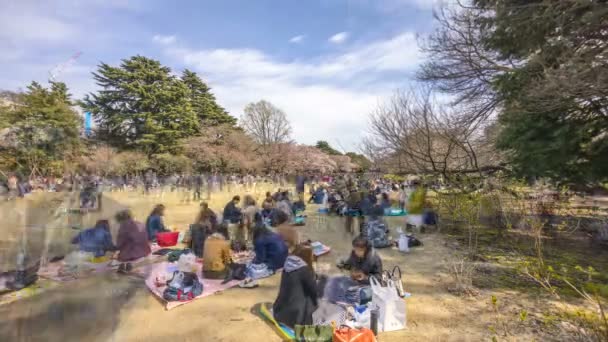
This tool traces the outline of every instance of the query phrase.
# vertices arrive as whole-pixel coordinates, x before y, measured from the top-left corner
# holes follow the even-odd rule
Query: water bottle
[[[371,310],[370,315],[370,328],[374,334],[374,336],[377,336],[378,332],[378,310],[379,309],[375,308]]]

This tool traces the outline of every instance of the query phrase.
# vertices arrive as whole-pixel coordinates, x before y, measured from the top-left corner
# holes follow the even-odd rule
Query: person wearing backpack
[[[280,286],[278,295],[273,305],[273,314],[276,320],[281,323],[293,328],[297,325],[313,325],[313,320],[312,316],[318,305],[318,299],[317,290],[314,273],[306,262],[301,258],[295,255],[296,245],[290,243],[289,248],[290,253],[285,262],[281,276]]]

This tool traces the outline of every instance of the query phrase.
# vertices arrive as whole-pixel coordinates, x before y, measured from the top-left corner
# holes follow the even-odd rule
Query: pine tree
[[[150,155],[158,153],[173,153],[178,151],[180,147],[179,139],[197,134],[199,127],[199,120],[189,99],[190,92],[185,83],[171,73],[170,68],[163,66],[158,61],[141,56],[135,56],[122,61],[120,67],[114,67],[104,63],[100,64],[97,72],[93,73],[94,78],[102,89],[85,97],[82,106],[93,114],[98,126],[98,136],[109,144],[122,149],[138,150]]]
[[[189,98],[193,108],[200,120],[206,124],[217,125],[224,124],[235,125],[237,120],[233,117],[223,108],[217,104],[215,97],[211,92],[210,89],[195,72],[194,72],[187,69],[183,71],[181,79],[186,85],[190,92]]]

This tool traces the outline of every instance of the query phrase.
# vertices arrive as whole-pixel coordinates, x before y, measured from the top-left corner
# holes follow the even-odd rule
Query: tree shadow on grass
[[[118,325],[120,312],[134,296],[137,290],[142,287],[142,279],[112,276],[96,277],[84,280],[79,283],[71,283],[59,288],[47,291],[43,294],[19,301],[0,307],[0,314],[3,318],[0,322],[0,341],[107,341],[112,335]]]

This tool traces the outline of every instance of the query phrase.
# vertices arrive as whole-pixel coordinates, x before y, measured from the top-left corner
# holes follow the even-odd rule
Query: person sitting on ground
[[[273,202],[264,201],[261,212],[260,212],[262,216],[263,220],[270,220],[271,218],[271,214],[273,210],[274,206],[273,207]]]
[[[157,234],[161,232],[169,232],[170,230],[165,227],[163,220],[165,210],[165,206],[161,204],[157,204],[154,208],[150,215],[148,217],[146,221],[146,228],[148,236],[149,241],[156,242],[157,240]]]
[[[287,245],[280,235],[271,231],[266,226],[257,226],[253,233],[255,257],[253,264],[266,264],[270,270],[275,271],[283,266],[288,255],[288,250]]]
[[[232,224],[236,224],[241,222],[242,218],[242,214],[241,210],[238,206],[241,197],[237,195],[233,197],[233,198],[225,207],[223,213],[223,220],[228,222]]]
[[[293,213],[296,214],[303,212],[306,210],[306,204],[304,203],[303,194],[300,194],[298,200],[299,201],[294,202],[292,206],[293,210]]]
[[[313,325],[312,315],[318,306],[317,299],[317,291],[314,273],[303,259],[293,254],[297,247],[291,243],[288,248],[290,253],[285,262],[283,269],[278,296],[273,305],[273,315],[277,321],[293,328],[297,325]]]
[[[208,237],[204,243],[203,260],[203,278],[212,279],[225,279],[229,273],[229,267],[231,263],[231,255],[230,244],[224,235],[219,232],[215,232]]]
[[[116,258],[119,262],[122,262],[119,268],[119,272],[130,271],[132,267],[130,262],[148,256],[151,251],[148,241],[148,235],[145,226],[140,222],[134,220],[130,210],[123,210],[116,214],[116,220],[120,225],[118,232],[116,246],[118,251]]]
[[[381,200],[379,204],[383,211],[387,211],[386,210],[391,208],[391,202],[388,193],[382,193],[381,196]]]
[[[289,195],[288,192],[283,192],[281,200],[277,202],[276,207],[276,209],[280,210],[287,215],[287,219],[290,220],[293,218],[293,210],[289,199]]]
[[[353,249],[349,258],[339,266],[352,272],[351,276],[361,284],[365,285],[369,284],[369,277],[373,276],[380,279],[382,272],[382,263],[381,259],[373,249],[369,241],[364,236],[357,236],[352,243]]]
[[[113,243],[108,220],[98,220],[93,228],[86,229],[78,233],[71,241],[72,244],[79,244],[80,251],[93,253],[95,257],[103,257],[107,252],[116,250],[116,247]]]
[[[271,205],[274,204],[274,200],[272,195],[271,192],[266,192],[266,196],[264,200],[264,203],[270,203]]]

